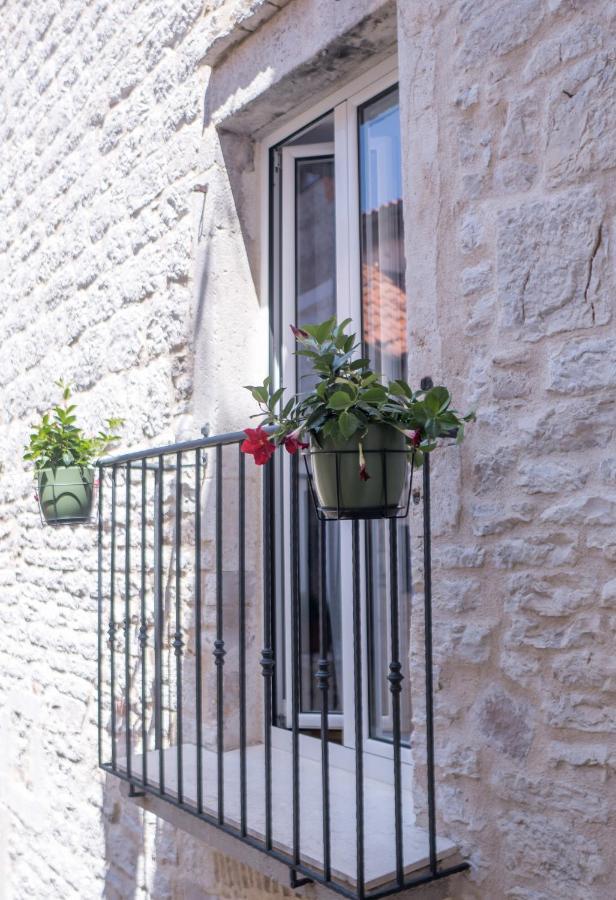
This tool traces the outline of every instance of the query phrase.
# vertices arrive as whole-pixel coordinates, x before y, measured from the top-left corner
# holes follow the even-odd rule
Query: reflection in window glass
[[[359,112],[360,213],[362,322],[365,351],[376,371],[391,379],[407,377],[407,328],[399,108],[397,87],[364,105]],[[391,576],[388,532],[390,524],[384,520],[367,523],[366,555],[367,563],[367,598],[369,641],[369,715],[370,737],[382,740],[391,740],[393,726],[388,674],[392,655],[389,607]],[[401,696],[402,731],[406,741],[410,741],[410,691],[408,662],[410,545],[408,531],[404,523],[397,523],[398,538],[399,654],[404,678]]]
[[[336,273],[334,159],[330,156],[296,159],[296,236],[296,320],[298,324],[318,323],[336,314]],[[319,532],[320,525],[310,495],[306,472],[300,467],[299,497],[300,537],[300,611],[301,655],[300,708],[303,713],[319,711],[321,701],[315,678],[318,667],[320,624],[319,606],[321,566]],[[330,688],[329,707],[331,712],[342,712],[342,676],[339,574],[339,529],[327,528],[326,561],[325,567],[326,581],[328,652],[330,667]],[[300,392],[311,390],[310,360],[297,356],[297,381]]]

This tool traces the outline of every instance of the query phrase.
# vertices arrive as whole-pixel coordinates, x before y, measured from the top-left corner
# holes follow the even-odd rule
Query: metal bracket
[[[293,889],[297,888],[313,883],[313,880],[307,877],[298,877],[296,869],[291,867],[289,870],[290,876],[290,885]]]
[[[131,781],[129,784],[129,791],[128,796],[136,798],[137,797],[142,797],[146,796],[145,791],[140,790],[139,791]]]

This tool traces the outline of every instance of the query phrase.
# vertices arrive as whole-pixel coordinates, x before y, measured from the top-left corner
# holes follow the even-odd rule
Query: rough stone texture
[[[437,741],[440,827],[456,839],[473,864],[472,876],[452,884],[451,896],[484,900],[611,900],[614,893],[616,824],[612,748],[616,705],[612,640],[616,602],[615,481],[616,373],[613,223],[616,206],[614,5],[600,0],[425,2],[399,5],[400,33],[409,51],[401,53],[402,110],[406,148],[406,252],[411,281],[411,369],[417,379],[428,373],[453,384],[456,396],[477,406],[478,418],[462,448],[459,480],[460,516],[434,541]],[[413,677],[422,682],[420,634]],[[420,769],[415,787],[418,804],[426,801]],[[421,622],[421,584],[418,580],[415,623]],[[423,730],[422,704],[415,708],[417,730]]]
[[[225,900],[287,896],[290,892],[129,803],[96,769],[96,617],[94,533],[41,530],[20,456],[30,420],[51,401],[59,374],[74,381],[88,425],[113,412],[125,416],[124,445],[151,444],[194,434],[206,420],[213,431],[241,427],[251,408],[239,386],[260,377],[267,363],[263,313],[255,289],[259,274],[258,183],[253,136],[391,49],[396,23],[394,0],[92,0],[0,0],[0,139],[1,405],[0,452],[0,897]],[[400,69],[412,374],[449,381],[461,406],[475,404],[479,415],[455,461],[439,463],[435,495],[435,642],[439,827],[472,862],[472,874],[413,895],[461,900],[613,900],[614,854],[616,676],[613,660],[616,542],[614,231],[616,208],[614,13],[610,0],[399,0],[397,14]],[[422,704],[416,706],[417,803],[422,806]],[[421,645],[420,614],[414,617],[413,644]]]
[[[25,898],[211,898],[285,896],[284,889],[235,863],[209,854],[202,844],[122,799],[115,781],[106,781],[97,768],[96,707],[96,569],[95,530],[41,529],[30,475],[20,461],[30,422],[58,395],[53,381],[61,375],[75,384],[81,416],[90,428],[108,414],[124,415],[123,446],[151,445],[197,434],[203,420],[193,418],[194,336],[212,325],[195,304],[195,260],[200,245],[238,227],[227,182],[208,195],[191,191],[218,170],[217,145],[202,139],[203,98],[209,72],[201,60],[213,40],[225,38],[224,28],[212,20],[223,4],[191,0],[112,0],[38,3],[12,0],[0,3],[0,217],[0,269],[3,287],[0,302],[0,593],[0,898]],[[243,280],[233,310],[235,329],[226,375],[231,396],[207,411],[212,430],[225,429],[250,413],[242,388],[250,367],[237,371],[237,359],[256,360],[250,379],[261,376],[257,331],[242,322],[243,309],[258,320],[258,301],[238,252],[234,261]],[[260,5],[276,16],[278,4],[239,1],[225,4],[225,19],[243,39]],[[217,221],[209,223],[211,203],[218,203]]]

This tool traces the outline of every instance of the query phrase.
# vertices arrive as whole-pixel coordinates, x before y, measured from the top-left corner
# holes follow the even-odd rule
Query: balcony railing
[[[418,528],[417,541],[423,548],[423,622],[412,621],[416,638],[412,678],[405,678],[398,596],[399,521],[381,522],[387,540],[390,576],[379,602],[386,614],[389,660],[382,679],[388,693],[390,744],[381,744],[377,756],[367,749],[365,641],[365,567],[369,524],[364,522],[318,522],[320,542],[318,661],[314,671],[321,708],[308,728],[300,709],[302,643],[299,592],[298,460],[292,460],[290,502],[289,533],[278,522],[280,490],[274,468],[247,465],[239,447],[243,433],[201,439],[101,460],[98,526],[99,668],[99,762],[104,770],[130,783],[132,794],[146,793],[162,798],[288,865],[293,887],[316,881],[349,898],[380,898],[467,869],[452,843],[436,835],[431,606],[430,473],[428,460],[406,529]],[[348,622],[355,650],[347,675],[353,688],[344,735],[332,726],[330,637],[327,632],[327,530],[344,528],[350,550]],[[408,690],[415,710],[411,746],[401,732],[401,698]],[[281,595],[290,590],[289,621],[280,628]],[[281,555],[289,560],[290,576],[280,580]],[[425,809],[415,812],[413,797],[425,797]],[[284,716],[279,708],[286,687]]]

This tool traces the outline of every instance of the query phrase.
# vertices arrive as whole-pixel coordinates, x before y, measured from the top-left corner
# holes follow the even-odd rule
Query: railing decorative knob
[[[389,665],[389,671],[388,680],[390,684],[390,690],[392,694],[400,694],[402,689],[401,686],[404,677],[401,673],[402,666],[399,661],[392,661]]]
[[[144,620],[141,625],[139,629],[138,636],[139,643],[143,652],[147,643],[147,626]]]
[[[224,648],[224,640],[216,639],[214,642],[214,649],[213,653],[215,660],[215,665],[219,667],[224,665],[224,658],[226,654],[226,650]]]
[[[260,663],[262,668],[262,675],[265,677],[272,677],[274,671],[275,665],[274,652],[270,647],[262,650]]]
[[[328,689],[330,676],[329,669],[329,661],[326,659],[319,659],[318,666],[315,676],[319,689],[323,691]]]
[[[176,658],[181,656],[184,644],[181,633],[180,631],[176,631],[174,635],[173,645]]]

